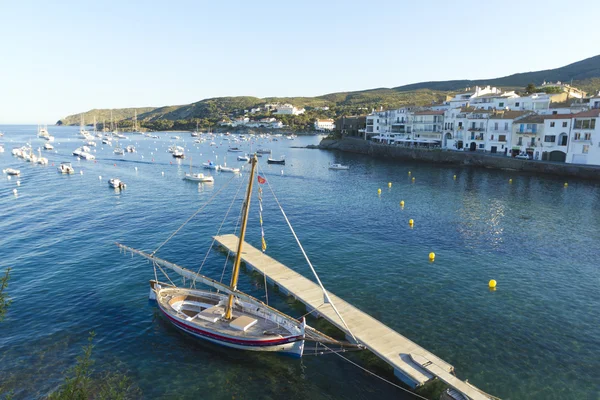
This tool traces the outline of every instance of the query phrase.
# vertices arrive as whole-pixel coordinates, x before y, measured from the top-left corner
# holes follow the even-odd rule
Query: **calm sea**
[[[327,288],[455,366],[458,376],[503,399],[600,399],[600,185],[571,179],[567,189],[560,178],[497,171],[378,160],[360,155],[291,148],[319,142],[317,137],[300,137],[294,140],[259,140],[252,145],[273,148],[273,156],[286,155],[285,167],[260,163],[263,175],[269,180]],[[36,137],[36,126],[0,126],[6,151],[0,154],[0,167],[21,169],[20,185],[3,175],[0,180],[0,271],[13,267],[9,293],[14,301],[7,318],[0,326],[0,384],[14,390],[16,398],[40,398],[55,389],[87,340],[89,331],[96,332],[96,371],[114,369],[127,372],[146,398],[197,398],[334,399],[413,398],[365,373],[334,355],[294,359],[276,355],[239,352],[192,340],[165,322],[147,299],[153,268],[141,258],[122,255],[114,244],[115,240],[151,252],[222,187],[224,191],[159,251],[157,255],[196,270],[200,267],[236,192],[238,196],[220,233],[233,233],[247,177],[216,173],[214,185],[199,185],[181,180],[192,158],[194,169],[207,160],[236,165],[235,155],[226,151],[229,143],[218,138],[215,146],[194,144],[189,133],[160,133],[160,140],[131,135],[120,144],[136,146],[138,152],[116,157],[111,148],[97,142],[96,161],[77,161],[70,153],[82,143],[75,127],[50,127],[56,152],[45,152],[52,165],[32,165],[11,155],[11,149],[30,141],[36,149],[45,143]],[[263,204],[267,253],[308,277],[310,273],[271,196],[265,193]],[[230,270],[224,254],[212,249],[201,270],[206,275],[229,282]],[[269,303],[292,315],[302,315],[301,308],[269,287]],[[263,280],[243,272],[240,289],[265,299]],[[189,158],[177,163],[166,150],[178,134]],[[255,201],[246,240],[259,247],[258,213]],[[57,173],[58,162],[71,161],[78,172],[70,177]],[[108,188],[107,179],[117,176],[128,185],[121,193]],[[336,161],[351,166],[349,171],[329,171],[328,164]],[[498,290],[490,292],[487,286],[490,278],[498,281]],[[365,359],[352,353],[352,359],[370,367]],[[250,152],[250,141],[238,146]],[[427,259],[431,251],[436,253],[435,263]],[[415,219],[411,230],[407,220]]]

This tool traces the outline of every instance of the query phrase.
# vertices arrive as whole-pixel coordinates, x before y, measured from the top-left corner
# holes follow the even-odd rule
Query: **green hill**
[[[467,87],[489,85],[503,88],[520,89],[531,83],[539,85],[544,81],[553,81],[572,82],[574,86],[590,93],[600,91],[600,55],[556,69],[515,74],[505,77],[480,80],[462,80],[422,82],[391,88],[380,88],[360,91],[333,93],[315,97],[277,97],[259,98],[247,96],[224,97],[205,99],[188,105],[118,109],[95,109],[83,113],[86,123],[90,124],[95,116],[98,122],[109,122],[111,110],[115,121],[119,121],[119,126],[129,126],[136,110],[141,125],[151,129],[167,129],[174,127],[195,126],[196,122],[204,126],[213,125],[225,117],[233,117],[243,114],[245,110],[271,103],[290,103],[297,107],[303,107],[310,111],[302,120],[307,120],[318,116],[331,117],[347,114],[364,114],[372,109],[387,108],[396,108],[408,105],[426,105],[444,100],[446,96]],[[81,113],[63,118],[56,123],[59,125],[79,125]],[[331,111],[325,112],[311,111],[311,108],[329,106]]]

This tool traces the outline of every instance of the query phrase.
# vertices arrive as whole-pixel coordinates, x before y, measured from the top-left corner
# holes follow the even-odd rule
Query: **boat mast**
[[[251,162],[251,168],[247,192],[246,195],[246,199],[243,206],[243,212],[242,221],[237,251],[234,263],[234,268],[230,286],[231,291],[233,292],[237,290],[237,285],[242,252],[242,248],[244,241],[248,216],[253,185],[253,181],[256,167],[258,161],[256,155],[253,155]],[[230,293],[228,300],[225,317],[227,320],[232,318],[233,299],[235,297]]]

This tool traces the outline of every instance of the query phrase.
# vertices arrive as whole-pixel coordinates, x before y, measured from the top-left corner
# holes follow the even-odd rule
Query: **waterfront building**
[[[333,131],[335,128],[335,124],[333,119],[316,119],[314,123],[314,127],[316,131]]]
[[[444,124],[444,117],[445,111],[439,110],[428,110],[424,111],[417,111],[413,113],[412,122],[412,139],[425,143],[429,143],[441,145],[442,139],[442,132]]]
[[[544,117],[536,114],[530,114],[513,124],[511,143],[511,152],[513,157],[522,154],[527,154],[530,159],[540,159],[541,151],[538,151],[537,158],[534,158],[534,152],[540,141],[544,131]]]
[[[344,136],[360,137],[366,140],[366,116],[342,116],[335,121],[335,130]]]
[[[489,119],[488,120],[487,128],[484,139],[484,151],[492,153],[498,153],[510,156],[511,154],[510,150],[513,126],[514,122],[531,114],[531,112],[525,111],[499,110],[491,114],[488,114]]]
[[[537,141],[540,145],[535,152],[541,152],[541,159],[549,161],[566,162],[569,144],[569,140],[574,114],[568,114],[555,114],[544,116],[544,123],[543,136],[538,133]],[[534,152],[534,158],[537,156]]]
[[[568,149],[566,160],[569,163],[600,165],[600,109],[594,108],[594,109],[573,115],[571,132],[569,136]]]
[[[485,109],[474,109],[469,107],[460,110],[465,113],[466,121],[463,131],[465,131],[465,147],[470,151],[485,151],[485,138],[488,126],[489,118],[493,111]]]

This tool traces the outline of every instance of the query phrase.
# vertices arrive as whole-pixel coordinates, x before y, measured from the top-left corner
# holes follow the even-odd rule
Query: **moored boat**
[[[214,182],[214,178],[211,176],[206,176],[202,173],[185,173],[184,180],[192,181],[196,182],[209,183]]]
[[[126,188],[126,184],[119,179],[117,178],[112,178],[108,180],[108,184],[111,188],[118,189],[124,189]]]
[[[280,159],[274,159],[270,157],[267,159],[267,163],[270,164],[276,164],[285,165],[285,159],[282,155]]]
[[[349,166],[345,166],[341,164],[337,163],[336,163],[329,165],[329,169],[336,170],[348,170],[349,168]]]
[[[15,176],[21,175],[20,174],[20,170],[11,168],[8,168],[2,171],[8,175]]]
[[[62,163],[61,163],[57,170],[63,174],[73,174],[76,172],[75,171],[70,162],[64,162]]]

